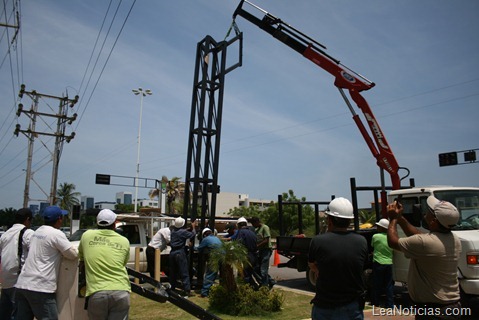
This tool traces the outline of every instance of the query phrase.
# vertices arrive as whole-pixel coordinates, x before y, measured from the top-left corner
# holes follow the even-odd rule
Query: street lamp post
[[[133,89],[132,92],[136,95],[140,95],[140,107],[139,124],[137,140],[137,164],[136,168],[135,189],[135,195],[134,212],[137,212],[138,204],[138,190],[140,166],[140,152],[141,136],[142,116],[143,102],[143,98],[147,95],[152,95],[152,91],[148,89],[144,90],[141,87],[137,89]]]

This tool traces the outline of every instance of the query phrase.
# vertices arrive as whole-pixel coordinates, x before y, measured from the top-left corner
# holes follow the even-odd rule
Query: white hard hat
[[[211,229],[206,227],[207,228],[204,228],[202,232],[202,233],[203,238],[205,234],[207,232],[212,232]]]
[[[389,224],[389,220],[384,218],[383,219],[379,219],[381,220],[375,224],[379,226],[380,226],[386,229],[388,229]]]
[[[339,197],[334,199],[329,203],[329,205],[328,209],[324,212],[329,215],[335,217],[350,219],[354,218],[353,210],[353,206],[349,200],[342,197]]]
[[[237,224],[242,223],[247,223],[247,219],[243,217],[240,217],[237,222]]]
[[[175,219],[174,223],[176,228],[182,228],[185,224],[185,219],[181,218],[183,217],[179,217]]]

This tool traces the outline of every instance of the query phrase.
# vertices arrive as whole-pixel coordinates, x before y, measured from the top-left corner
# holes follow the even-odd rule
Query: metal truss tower
[[[225,75],[231,71],[242,65],[242,33],[237,32],[236,36],[228,41],[216,42],[211,36],[207,36],[197,44],[196,63],[195,70],[190,123],[185,182],[185,190],[183,216],[195,220],[199,212],[201,216],[201,227],[205,227],[205,219],[208,218],[210,228],[214,226],[217,193],[219,193],[218,174],[220,150],[221,128]],[[239,53],[237,62],[228,67],[226,61],[227,48],[239,39]],[[207,197],[210,192],[211,197]]]

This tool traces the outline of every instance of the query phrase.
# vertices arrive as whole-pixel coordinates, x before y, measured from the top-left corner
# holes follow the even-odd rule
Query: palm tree
[[[359,213],[359,219],[361,223],[360,229],[361,228],[372,228],[374,225],[376,221],[376,215],[375,211],[360,210]]]
[[[222,246],[216,248],[211,251],[209,260],[212,270],[217,271],[221,268],[220,273],[220,284],[227,289],[227,292],[235,292],[237,289],[237,285],[235,277],[234,270],[238,270],[241,275],[243,270],[249,263],[247,256],[247,250],[245,246],[238,241],[233,240],[233,241],[222,242]]]
[[[165,189],[167,201],[167,211],[169,214],[173,214],[177,211],[174,204],[178,198],[183,198],[185,190],[185,183],[180,181],[181,177],[174,177],[169,180],[166,176],[162,176],[161,183],[161,188]],[[160,188],[156,188],[149,191],[149,195],[150,199],[160,196],[161,192]]]
[[[58,191],[57,189],[57,194],[56,205],[57,203],[61,209],[67,210],[71,212],[74,204],[75,205],[81,204],[80,203],[77,197],[80,196],[80,192],[75,192],[76,185],[68,183],[65,182],[60,184]]]

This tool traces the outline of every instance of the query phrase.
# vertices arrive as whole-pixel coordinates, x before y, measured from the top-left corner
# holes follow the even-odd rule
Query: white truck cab
[[[455,205],[460,213],[460,219],[458,225],[454,227],[452,232],[459,237],[462,247],[462,251],[459,259],[458,268],[458,275],[461,291],[462,298],[479,300],[479,188],[467,187],[437,186],[419,187],[391,191],[387,202],[391,203],[397,198],[401,197],[401,203],[404,209],[403,215],[409,222],[423,231],[427,233],[428,228],[425,222],[422,218],[427,209],[426,200],[428,196],[432,195],[441,200],[445,200]],[[395,281],[400,282],[407,283],[407,277],[409,264],[409,260],[400,252],[395,250],[393,258],[393,276]],[[400,238],[405,236],[401,228],[397,228]]]

